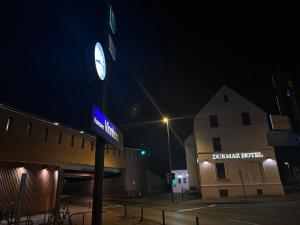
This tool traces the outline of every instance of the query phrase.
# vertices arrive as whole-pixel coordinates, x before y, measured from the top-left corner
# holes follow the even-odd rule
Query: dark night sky
[[[299,93],[300,88],[299,67],[299,39],[296,7],[282,3],[278,5],[272,4],[266,5],[251,3],[228,4],[228,0],[222,4],[193,3],[189,0],[179,4],[174,1],[143,1],[137,0],[119,1],[113,0],[117,23],[117,33],[114,37],[118,53],[118,59],[113,65],[109,86],[109,117],[126,133],[126,146],[137,147],[141,144],[152,150],[152,167],[157,173],[167,169],[167,140],[165,126],[159,123],[142,123],[161,119],[159,114],[145,95],[131,74],[135,74],[152,96],[163,112],[170,117],[190,117],[196,114],[207,101],[224,83],[268,112],[276,112],[274,95],[275,91],[272,86],[271,75],[278,68],[289,72]],[[10,106],[77,128],[86,128],[87,115],[86,108],[95,99],[91,94],[95,84],[88,81],[87,68],[93,66],[84,60],[87,49],[97,40],[101,27],[98,22],[100,16],[97,9],[99,1],[69,0],[61,1],[21,1],[16,4],[2,7],[1,18],[1,48],[2,68],[0,78],[0,101]],[[174,159],[174,167],[180,168],[185,166],[184,151],[172,134],[171,143]],[[192,132],[192,119],[172,121],[172,125],[183,140]]]

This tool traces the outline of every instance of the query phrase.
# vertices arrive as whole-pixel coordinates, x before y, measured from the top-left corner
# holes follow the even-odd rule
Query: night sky
[[[142,83],[164,114],[171,118],[182,118],[171,121],[171,125],[183,141],[192,131],[192,117],[200,111],[203,106],[224,83],[269,113],[277,113],[271,77],[272,73],[278,69],[288,72],[296,88],[298,98],[300,90],[299,61],[299,39],[296,6],[288,5],[282,2],[278,6],[273,3],[268,5],[250,3],[215,3],[209,4],[197,1],[197,5],[191,1],[185,1],[179,4],[174,1],[135,0],[121,1],[113,0],[112,4],[116,13],[117,32],[114,38],[117,49],[117,60],[113,63],[109,82],[108,115],[125,134],[126,146],[136,148],[142,144],[151,151],[151,166],[154,171],[161,174],[167,169],[167,144],[166,127],[159,122],[161,116],[138,84],[133,75]],[[95,82],[90,80],[90,72],[94,62],[86,60],[86,56],[101,33],[101,27],[99,11],[99,0],[67,0],[37,1],[33,0],[3,5],[1,15],[1,54],[0,101],[5,104],[75,128],[88,130],[88,105],[96,101]],[[184,149],[172,134],[171,143],[174,167],[178,169],[185,167]]]

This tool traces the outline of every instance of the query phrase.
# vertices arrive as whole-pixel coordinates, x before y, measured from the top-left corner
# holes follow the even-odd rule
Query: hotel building
[[[273,146],[268,146],[266,137],[268,129],[267,114],[261,109],[226,86],[223,86],[211,99],[194,118],[193,125],[193,133],[187,139],[185,143],[187,166],[191,189],[197,189],[201,192],[204,199],[226,197],[239,197],[265,195],[283,195],[284,193],[280,178],[274,150]]]

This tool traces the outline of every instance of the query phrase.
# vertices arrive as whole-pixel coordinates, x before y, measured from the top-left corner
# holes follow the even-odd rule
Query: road
[[[294,198],[283,200],[270,200],[258,202],[245,202],[225,203],[204,203],[197,199],[192,199],[179,202],[178,200],[176,204],[171,204],[168,198],[162,198],[158,196],[157,198],[141,199],[127,202],[123,200],[110,202],[111,201],[104,201],[104,219],[107,218],[110,222],[113,216],[120,218],[125,215],[125,211],[124,205],[127,204],[127,212],[128,218],[141,218],[141,205],[143,205],[143,211],[144,219],[162,224],[162,212],[164,209],[165,215],[165,225],[196,225],[196,217],[198,217],[199,225],[298,225],[300,220],[300,200],[294,200]],[[88,201],[85,201],[80,203],[78,210],[87,209]],[[77,207],[72,206],[73,211],[77,211]],[[120,223],[113,223],[114,225]]]
[[[196,225],[196,217],[198,217],[200,225],[255,225],[298,225],[300,220],[300,201],[282,201],[280,202],[258,203],[226,204],[211,204],[207,205],[187,204],[179,204],[172,207],[165,211],[165,219],[166,225]],[[162,224],[162,207],[158,207],[144,206],[144,219],[151,220]],[[129,206],[127,211],[130,216],[140,217],[141,213],[141,209],[136,206]]]

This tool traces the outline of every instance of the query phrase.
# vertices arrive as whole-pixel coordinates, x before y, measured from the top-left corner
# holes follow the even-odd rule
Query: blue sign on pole
[[[103,138],[111,144],[120,149],[123,150],[123,135],[119,129],[111,122],[109,120],[96,106],[92,106],[92,113],[91,126],[91,130],[95,132],[95,133]]]

